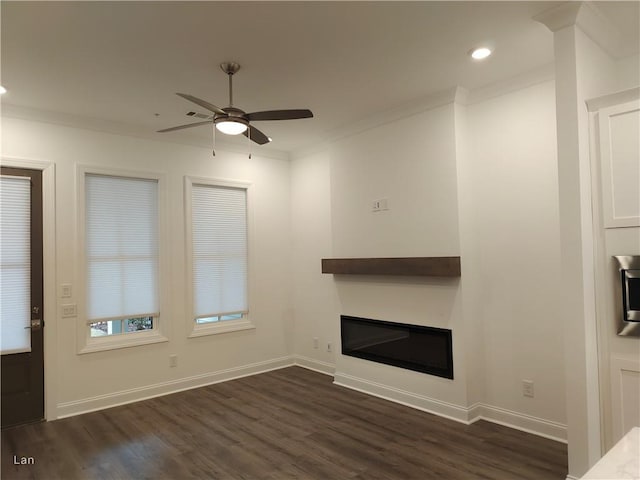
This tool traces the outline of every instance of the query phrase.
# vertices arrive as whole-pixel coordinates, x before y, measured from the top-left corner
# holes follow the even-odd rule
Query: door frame
[[[1,166],[38,170],[42,171],[42,186],[43,246],[43,317],[46,322],[46,326],[43,330],[44,356],[44,417],[47,421],[57,418],[57,384],[56,380],[57,364],[56,348],[58,324],[57,317],[56,271],[55,224],[55,166],[54,162],[1,155],[0,160]]]

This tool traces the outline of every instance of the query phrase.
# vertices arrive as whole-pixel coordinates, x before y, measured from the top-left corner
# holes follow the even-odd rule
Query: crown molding
[[[305,158],[317,154],[329,151],[333,142],[342,138],[354,135],[375,127],[430,110],[437,107],[452,103],[464,106],[472,105],[544,82],[553,80],[555,76],[554,64],[551,63],[521,74],[471,90],[458,86],[449,88],[428,96],[416,102],[396,109],[375,114],[374,118],[361,120],[348,127],[344,128],[321,141],[296,150],[291,153],[291,160]]]
[[[211,150],[212,142],[194,138],[185,138],[178,136],[171,136],[161,135],[147,128],[120,122],[81,116],[67,113],[44,110],[29,107],[25,107],[2,102],[1,112],[2,118],[10,118],[51,124],[98,132],[143,139],[158,142],[178,144]],[[248,154],[249,150],[246,146],[221,140],[218,134],[215,146],[216,151],[234,153]],[[251,153],[257,156],[283,160],[289,160],[289,153],[274,149],[252,148]]]
[[[582,7],[583,3],[579,1],[570,1],[555,6],[538,14],[533,17],[534,20],[545,25],[550,30],[554,32],[576,24],[579,12]]]
[[[635,87],[633,88],[616,92],[591,99],[586,101],[588,112],[596,112],[603,108],[607,108],[611,106],[629,102],[640,99],[640,87]]]
[[[356,135],[365,131],[415,115],[419,114],[438,107],[453,103],[466,103],[468,91],[462,87],[454,86],[428,95],[422,98],[385,111],[378,112],[367,117],[333,129],[325,134],[322,140],[303,147],[292,152],[290,158],[295,159],[303,158],[329,149],[333,143],[339,140]]]
[[[611,56],[617,59],[623,58],[633,54],[620,33],[595,4],[591,2],[569,1],[550,8],[533,17],[534,20],[545,25],[550,31],[555,32],[571,26],[577,26],[590,38]]]
[[[458,97],[464,96],[464,93],[459,92],[460,87],[455,86],[431,94],[421,99],[381,112],[375,114],[363,119],[330,131],[324,141],[331,143],[346,137],[349,137],[368,130],[409,117],[455,102]]]
[[[312,143],[292,151],[290,156],[291,160],[297,160],[306,158],[310,157],[314,155],[325,153],[329,151],[331,147],[331,143],[326,139],[319,142]]]
[[[471,105],[504,95],[555,79],[555,67],[554,63],[550,63],[524,73],[469,91],[468,98],[466,104]]]

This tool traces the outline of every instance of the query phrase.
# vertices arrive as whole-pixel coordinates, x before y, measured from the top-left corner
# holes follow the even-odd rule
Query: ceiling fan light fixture
[[[216,128],[221,132],[225,134],[232,135],[238,135],[244,133],[248,128],[247,124],[241,121],[228,119],[224,119],[216,122],[215,123]]]

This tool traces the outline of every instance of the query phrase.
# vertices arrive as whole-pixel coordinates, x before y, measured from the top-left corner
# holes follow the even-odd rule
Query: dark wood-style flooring
[[[176,479],[206,478],[219,480],[254,479],[380,480],[473,479],[530,480],[564,479],[567,471],[566,445],[483,421],[468,426],[334,385],[330,377],[298,367],[292,367],[65,419],[9,429],[2,432],[2,479]],[[22,457],[34,459],[32,465],[15,465]]]

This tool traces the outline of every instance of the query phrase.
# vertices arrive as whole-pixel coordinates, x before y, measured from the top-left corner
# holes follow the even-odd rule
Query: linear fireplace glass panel
[[[451,330],[432,327],[420,326],[341,315],[341,345],[343,354],[368,360],[443,377],[453,379],[452,335]]]

